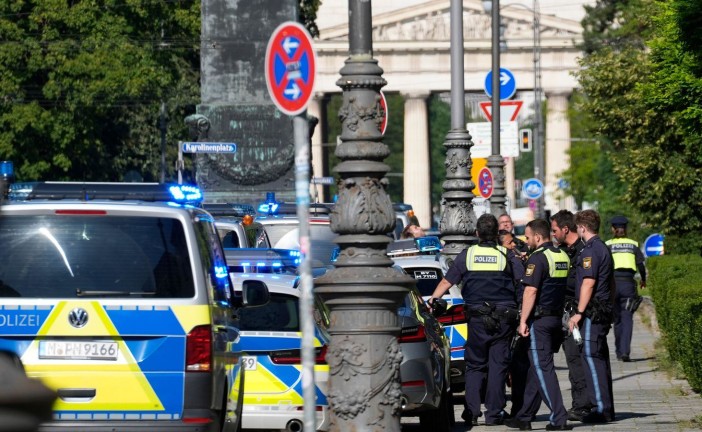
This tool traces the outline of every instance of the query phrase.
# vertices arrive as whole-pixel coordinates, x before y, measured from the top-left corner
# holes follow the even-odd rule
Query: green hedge
[[[666,255],[649,259],[647,264],[650,276],[648,286],[651,291],[659,325],[664,336],[664,340],[672,360],[677,361],[681,366],[692,388],[698,392],[702,390],[702,325],[702,257],[695,255]]]

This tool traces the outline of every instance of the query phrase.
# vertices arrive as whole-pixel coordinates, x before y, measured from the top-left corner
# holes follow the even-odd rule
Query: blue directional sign
[[[505,68],[500,68],[500,100],[506,100],[511,98],[515,95],[517,87],[515,78],[511,71]],[[492,97],[492,71],[489,71],[486,76],[484,85],[484,89],[488,97]]]
[[[312,44],[311,36],[301,24],[294,22],[287,22],[280,25],[272,34],[267,47],[265,59],[265,77],[269,93],[273,101],[280,111],[289,115],[296,115],[305,110],[313,91],[316,70],[315,53]]]
[[[181,142],[181,149],[183,153],[235,153],[237,149],[237,145],[234,143],[210,142]]]
[[[664,236],[660,234],[656,233],[647,237],[643,245],[643,252],[646,257],[654,256],[663,255],[664,251]]]
[[[532,179],[525,180],[523,184],[522,191],[523,194],[526,198],[534,200],[540,198],[543,194],[544,189],[543,185],[541,181],[535,178],[530,178]]]

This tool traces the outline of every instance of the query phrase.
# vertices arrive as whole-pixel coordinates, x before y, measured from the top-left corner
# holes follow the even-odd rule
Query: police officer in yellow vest
[[[616,353],[618,359],[625,362],[630,361],[630,350],[633,328],[633,314],[641,300],[637,293],[636,282],[634,278],[636,272],[640,273],[642,290],[646,285],[646,276],[645,259],[637,242],[626,237],[628,220],[625,216],[615,216],[611,221],[613,238],[606,242],[612,254],[614,265],[614,273],[616,288],[614,310],[614,326]]]
[[[485,396],[485,425],[503,425],[506,414],[504,410],[506,403],[505,381],[509,365],[509,346],[516,327],[518,313],[516,308],[515,287],[512,267],[505,248],[497,245],[498,229],[497,219],[489,214],[484,214],[477,220],[476,233],[479,238],[479,243],[470,247],[458,254],[453,264],[436,288],[429,302],[441,297],[452,285],[461,283],[469,331],[464,354],[466,368],[465,379],[465,388],[466,409],[463,415],[467,431],[477,424],[477,418],[482,415],[480,390],[483,380],[487,377]]]
[[[528,373],[523,405],[515,417],[504,422],[508,427],[531,431],[531,419],[537,414],[542,399],[552,412],[545,430],[571,430],[572,426],[567,424],[567,415],[553,361],[553,353],[558,351],[563,339],[562,320],[570,263],[570,259],[566,252],[554,246],[550,239],[550,224],[544,219],[534,219],[526,225],[525,236],[530,249],[534,250],[527,260],[525,275],[522,280],[524,291],[518,333],[524,337],[529,337],[529,355],[530,369]]]

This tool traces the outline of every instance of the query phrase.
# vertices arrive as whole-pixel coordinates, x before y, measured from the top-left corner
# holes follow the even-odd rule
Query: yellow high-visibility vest
[[[631,270],[635,272],[637,271],[636,262],[635,248],[638,248],[638,244],[636,241],[626,238],[615,238],[607,241],[606,244],[609,248],[612,254],[615,270]]]

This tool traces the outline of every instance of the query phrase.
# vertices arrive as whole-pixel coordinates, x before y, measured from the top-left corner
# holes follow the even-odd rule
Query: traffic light
[[[532,131],[529,129],[519,129],[520,145],[520,152],[532,152]]]

